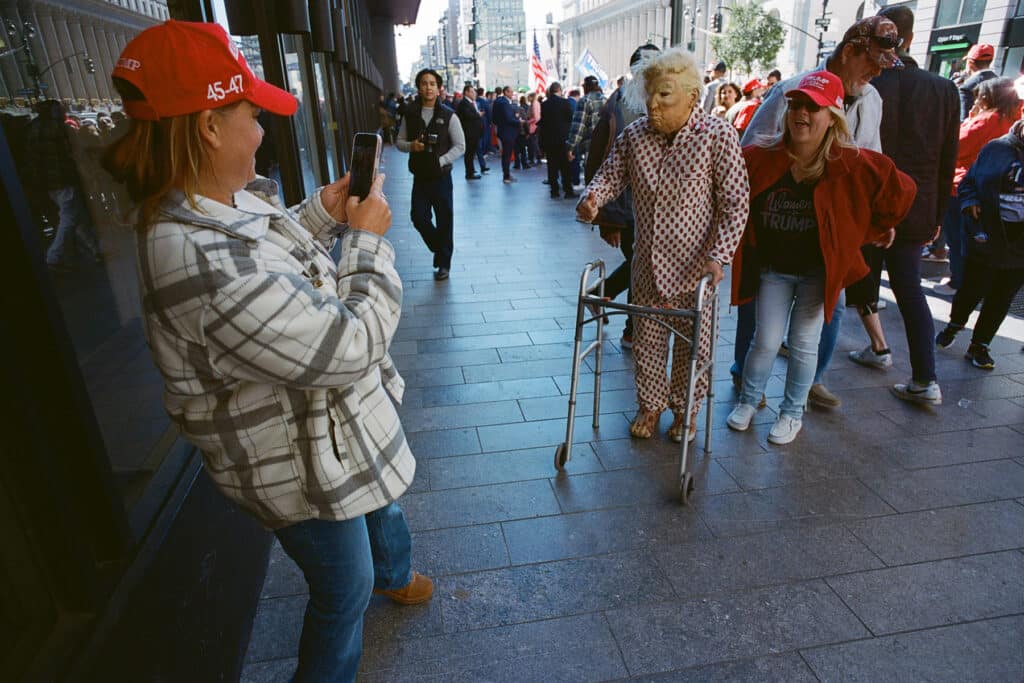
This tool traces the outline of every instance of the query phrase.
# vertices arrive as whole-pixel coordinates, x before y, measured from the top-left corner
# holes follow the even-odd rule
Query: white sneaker
[[[869,344],[865,349],[858,351],[852,351],[848,353],[850,360],[856,363],[865,366],[884,370],[892,366],[892,354],[888,351],[881,353],[876,353]]]
[[[748,429],[753,417],[756,413],[756,408],[750,405],[741,403],[736,405],[727,418],[727,424],[729,428],[738,431],[744,431]]]
[[[914,381],[911,381],[905,384],[901,383],[894,385],[891,389],[892,393],[899,398],[911,402],[938,405],[942,404],[942,397],[940,388],[936,381],[932,381],[925,386]]]
[[[768,437],[768,442],[779,445],[787,444],[793,441],[801,429],[803,420],[784,415],[780,415],[770,430]]]
[[[947,281],[943,283],[938,285],[933,288],[933,293],[943,296],[954,296],[957,292],[957,290],[950,286]]]

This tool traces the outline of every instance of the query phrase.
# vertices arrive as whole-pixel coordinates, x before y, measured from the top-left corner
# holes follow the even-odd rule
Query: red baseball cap
[[[221,107],[245,99],[258,107],[279,115],[293,115],[297,109],[297,100],[291,94],[256,77],[249,68],[242,53],[219,24],[170,20],[142,32],[126,45],[111,76],[128,81],[141,92],[145,99],[124,101],[125,112],[133,118],[153,121]]]
[[[784,96],[789,97],[798,92],[803,94],[819,105],[825,107],[843,107],[845,92],[841,79],[836,75],[826,70],[809,73],[801,79],[797,87],[786,92]]]
[[[966,58],[971,60],[984,61],[990,61],[994,59],[994,49],[992,45],[988,44],[976,44],[970,48]]]
[[[747,94],[758,88],[763,88],[768,87],[758,79],[755,78],[748,81],[742,88],[743,94]]]

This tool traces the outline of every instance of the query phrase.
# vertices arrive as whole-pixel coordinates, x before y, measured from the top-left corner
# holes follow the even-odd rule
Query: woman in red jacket
[[[744,365],[741,400],[727,418],[730,429],[747,430],[766,384],[779,346],[788,328],[789,356],[785,391],[777,420],[769,432],[768,441],[777,445],[792,442],[802,426],[802,415],[816,367],[818,343],[824,319],[834,310],[841,290],[868,272],[859,248],[870,241],[887,247],[894,237],[894,227],[908,212],[917,189],[910,177],[898,171],[887,156],[851,147],[843,110],[844,89],[841,80],[831,72],[821,71],[806,75],[795,89],[785,93],[788,104],[783,133],[777,139],[743,149],[751,184],[751,207],[748,224],[732,270],[733,304],[738,304],[757,296],[756,331]]]

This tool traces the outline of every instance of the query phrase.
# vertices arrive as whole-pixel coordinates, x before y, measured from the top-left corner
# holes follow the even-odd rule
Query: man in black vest
[[[464,156],[465,168],[465,176],[467,180],[475,180],[481,177],[474,169],[474,152],[478,149],[480,140],[483,133],[483,119],[476,102],[476,90],[474,86],[467,84],[464,89],[463,95],[456,107],[456,113],[461,123],[466,141],[466,152]]]
[[[434,280],[444,280],[449,277],[453,247],[453,190],[451,176],[452,163],[465,153],[465,137],[460,123],[453,110],[438,101],[442,80],[434,70],[424,69],[417,73],[415,81],[420,98],[410,104],[401,125],[396,145],[399,150],[410,153],[409,168],[414,177],[411,216],[412,222],[433,254]],[[435,228],[431,211],[436,219]]]

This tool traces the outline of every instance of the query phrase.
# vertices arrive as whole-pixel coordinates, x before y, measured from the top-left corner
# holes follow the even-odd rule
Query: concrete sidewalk
[[[414,534],[414,568],[436,578],[436,595],[426,606],[400,607],[374,596],[366,616],[361,681],[605,681],[1024,680],[1024,320],[1008,319],[993,346],[995,371],[978,370],[962,359],[969,334],[936,355],[944,405],[931,409],[906,405],[889,394],[889,385],[910,378],[905,336],[895,304],[881,313],[896,365],[886,373],[856,366],[845,355],[867,343],[856,316],[849,313],[827,383],[844,401],[837,412],[810,411],[794,444],[773,447],[765,440],[782,392],[785,359],[777,360],[766,407],[746,434],[729,431],[724,421],[735,397],[728,376],[736,317],[723,302],[712,456],[702,455],[703,421],[698,439],[695,501],[685,509],[676,502],[679,447],[663,435],[672,416],[665,414],[659,434],[647,441],[629,439],[628,426],[635,410],[631,354],[618,348],[622,318],[612,318],[604,367],[600,430],[591,429],[589,393],[581,393],[573,459],[558,476],[552,463],[555,446],[564,439],[578,279],[584,262],[601,257],[614,269],[622,258],[573,217],[573,201],[548,199],[544,166],[515,174],[519,183],[503,186],[497,159],[484,179],[468,182],[455,170],[456,248],[450,281],[433,282],[430,255],[408,221],[411,182],[403,154],[386,149],[387,191],[394,214],[393,240],[405,286],[403,320],[391,350],[409,388],[400,414],[418,463],[415,485],[400,501]],[[294,668],[306,596],[303,577],[275,543],[242,679],[247,682],[287,680]],[[949,300],[929,297],[941,328]],[[585,374],[580,391],[591,392],[591,374]]]

